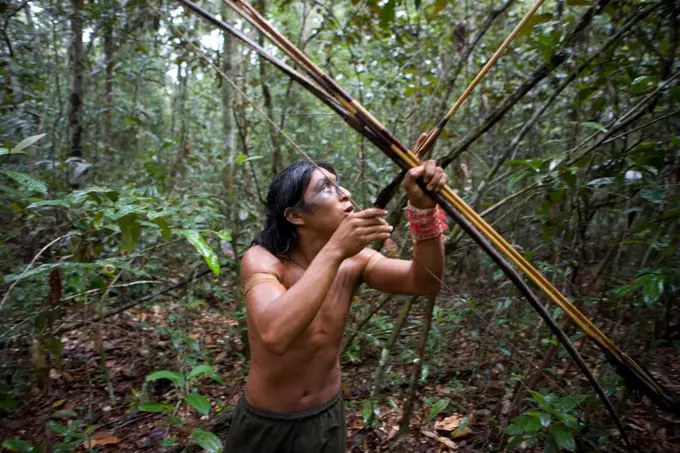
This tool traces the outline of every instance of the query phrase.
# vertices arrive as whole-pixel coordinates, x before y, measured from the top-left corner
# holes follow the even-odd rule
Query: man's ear
[[[288,221],[294,225],[301,226],[299,225],[304,225],[304,221],[300,216],[298,211],[290,207],[289,207],[284,210],[284,216]]]

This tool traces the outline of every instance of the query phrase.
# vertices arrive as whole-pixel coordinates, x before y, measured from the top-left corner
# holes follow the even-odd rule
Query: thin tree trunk
[[[83,153],[83,146],[82,142],[83,130],[83,94],[84,72],[83,49],[83,26],[82,11],[84,4],[84,0],[72,0],[71,35],[71,42],[69,48],[69,65],[71,88],[70,86],[69,109],[69,155],[75,157],[82,157]]]
[[[410,297],[403,305],[401,309],[397,320],[394,325],[387,342],[382,349],[379,363],[375,375],[373,387],[370,395],[372,408],[376,403],[376,399],[381,393],[381,386],[383,375],[389,359],[391,351],[404,325],[413,304],[416,301],[417,297]],[[375,410],[372,410],[367,425],[372,425],[373,418],[375,414]]]
[[[104,157],[112,167],[114,163],[114,156],[111,150],[112,140],[112,122],[113,100],[113,70],[114,66],[113,57],[115,48],[113,31],[116,23],[116,12],[114,7],[115,3],[112,3],[109,10],[110,16],[106,20],[104,27],[104,45],[105,67],[104,107],[104,112],[103,116],[104,122]]]
[[[436,295],[428,297],[425,309],[422,330],[416,354],[417,358],[414,362],[409,385],[408,396],[402,411],[402,418],[400,424],[398,437],[402,439],[408,437],[409,424],[412,413],[417,391],[417,385],[421,375],[425,352],[430,329],[434,305],[436,299]]]

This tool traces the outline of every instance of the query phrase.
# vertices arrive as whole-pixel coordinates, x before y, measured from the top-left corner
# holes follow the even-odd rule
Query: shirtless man
[[[265,227],[241,261],[241,274],[245,295],[251,362],[245,393],[237,405],[225,449],[227,453],[254,452],[340,453],[345,451],[346,430],[341,385],[339,354],[345,321],[353,297],[361,282],[386,293],[418,295],[438,293],[444,269],[444,256],[441,235],[443,224],[434,203],[415,183],[420,176],[430,189],[437,190],[446,184],[447,176],[432,160],[409,171],[402,184],[409,199],[407,211],[414,241],[413,260],[389,259],[366,247],[373,241],[386,239],[393,228],[382,219],[388,212],[379,209],[353,210],[349,193],[341,187],[334,169],[328,164],[315,165],[302,161],[290,165],[274,178],[269,188]]]

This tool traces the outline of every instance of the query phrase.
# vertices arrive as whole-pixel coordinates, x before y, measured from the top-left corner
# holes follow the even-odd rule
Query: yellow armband
[[[369,260],[366,265],[363,272],[363,281],[366,282],[370,271],[377,262],[382,259],[386,257],[379,253],[375,253]]]
[[[277,276],[273,274],[267,273],[255,273],[247,278],[243,285],[243,293],[244,297],[252,288],[258,285],[269,282],[280,282]]]

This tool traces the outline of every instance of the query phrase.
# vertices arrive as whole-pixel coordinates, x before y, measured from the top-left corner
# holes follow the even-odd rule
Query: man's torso
[[[370,253],[361,253],[343,262],[315,318],[309,326],[284,355],[276,355],[269,352],[256,341],[253,337],[249,336],[251,356],[250,371],[246,388],[246,396],[253,406],[273,412],[294,412],[303,411],[320,405],[331,399],[339,390],[341,377],[339,361],[339,351],[342,339],[346,317],[353,297],[360,282],[362,272]],[[287,289],[294,285],[304,272],[302,268],[289,261],[284,261],[278,266],[277,273],[282,283]]]

